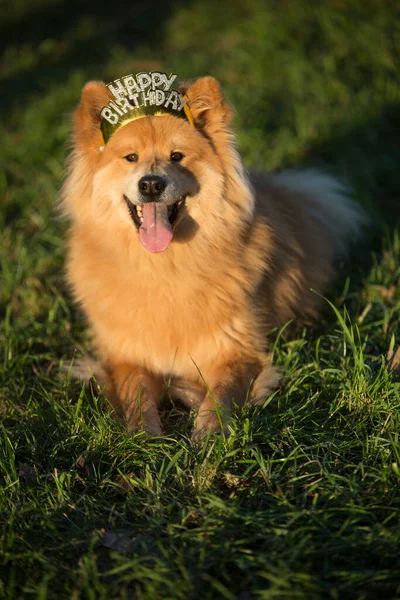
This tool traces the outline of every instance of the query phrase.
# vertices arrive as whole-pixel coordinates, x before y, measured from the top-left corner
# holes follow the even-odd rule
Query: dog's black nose
[[[138,184],[139,190],[144,197],[144,202],[154,202],[158,200],[161,193],[166,189],[167,183],[162,177],[155,175],[145,175],[140,179]]]

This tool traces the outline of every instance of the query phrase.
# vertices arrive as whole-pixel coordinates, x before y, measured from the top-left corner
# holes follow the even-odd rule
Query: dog
[[[158,410],[164,390],[197,412],[192,440],[199,441],[204,435],[226,429],[233,406],[262,402],[278,385],[281,371],[271,364],[266,333],[289,322],[308,324],[318,315],[320,297],[311,290],[324,294],[333,278],[335,258],[344,254],[350,241],[356,238],[367,220],[362,210],[351,199],[345,186],[333,177],[315,170],[281,172],[277,174],[247,174],[235,147],[235,138],[231,128],[233,113],[214,77],[204,77],[180,87],[190,121],[168,112],[131,119],[116,130],[105,144],[101,129],[105,105],[122,108],[104,82],[88,82],[82,92],[81,101],[73,116],[73,147],[61,200],[62,211],[71,219],[66,263],[68,281],[91,326],[99,361],[88,368],[105,387],[106,395],[131,432],[140,428],[151,434],[163,433]]]

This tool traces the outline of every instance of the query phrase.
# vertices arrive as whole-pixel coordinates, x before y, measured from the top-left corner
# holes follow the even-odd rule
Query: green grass
[[[302,2],[249,0],[216,3],[211,0],[130,4],[57,0],[22,0],[0,6],[1,59],[0,250],[0,416],[0,597],[50,599],[187,599],[400,598],[400,387],[397,374],[387,369],[386,355],[398,347],[400,306],[399,145],[400,111],[399,59],[400,49],[399,7],[383,0]],[[229,438],[211,437],[201,449],[190,447],[191,418],[177,406],[164,405],[165,439],[150,439],[141,433],[129,437],[106,410],[104,399],[69,379],[62,368],[91,347],[84,322],[63,281],[64,224],[53,209],[62,176],[71,111],[87,78],[111,79],[130,72],[157,68],[180,73],[182,78],[214,74],[237,109],[238,144],[246,164],[257,168],[316,165],[348,178],[374,224],[349,260],[339,266],[339,275],[322,318],[314,328],[298,331],[295,340],[270,335],[275,362],[285,369],[284,383],[261,408],[235,416]]]

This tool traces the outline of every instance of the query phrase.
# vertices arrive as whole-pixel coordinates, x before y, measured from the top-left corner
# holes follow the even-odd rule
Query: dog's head
[[[77,192],[74,188],[84,183],[91,200],[90,205],[75,207],[75,212],[108,220],[111,227],[115,218],[129,223],[145,248],[151,252],[160,252],[166,249],[173,240],[185,239],[207,223],[210,232],[226,217],[227,197],[233,195],[233,188],[243,185],[246,191],[236,189],[236,204],[244,203],[244,213],[252,212],[252,203],[239,160],[233,148],[230,126],[232,111],[223,98],[219,84],[211,76],[182,87],[194,123],[172,115],[148,116],[130,122],[118,129],[105,144],[101,134],[101,110],[112,98],[107,86],[100,82],[90,82],[84,87],[80,104],[74,115],[74,152],[71,179],[64,194],[66,201]],[[73,173],[75,166],[78,174]]]

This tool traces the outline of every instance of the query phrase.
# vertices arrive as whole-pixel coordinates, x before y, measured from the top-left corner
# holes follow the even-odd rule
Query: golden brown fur
[[[217,81],[208,77],[184,87],[197,127],[173,116],[148,117],[129,123],[116,132],[102,151],[99,111],[110,99],[106,85],[95,82],[86,85],[74,118],[74,150],[71,157],[69,177],[63,190],[62,207],[72,220],[67,263],[68,278],[77,300],[81,303],[91,325],[99,358],[106,377],[106,393],[133,429],[141,425],[151,433],[162,431],[157,408],[166,385],[188,405],[199,410],[194,432],[195,440],[206,431],[217,431],[228,416],[233,402],[242,406],[248,393],[255,400],[263,400],[278,383],[278,371],[270,364],[265,332],[292,319],[305,323],[315,316],[319,298],[309,288],[324,292],[332,276],[332,262],[337,251],[342,251],[347,238],[356,234],[363,217],[334,179],[316,172],[285,173],[275,176],[254,175],[250,184],[236,152],[230,126],[232,113],[223,98]],[[124,193],[134,194],[139,176],[160,170],[178,186],[187,186],[186,210],[175,229],[173,241],[164,252],[154,254],[143,248],[122,197]],[[185,156],[179,169],[169,163],[170,152],[179,150]],[[139,163],[131,164],[122,158],[131,151],[139,154]]]

